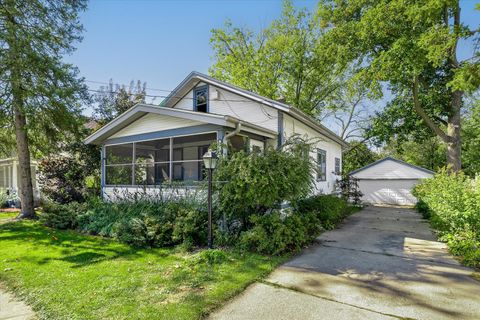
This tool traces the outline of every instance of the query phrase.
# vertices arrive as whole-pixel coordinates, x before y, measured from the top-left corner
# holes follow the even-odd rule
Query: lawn
[[[58,231],[46,228],[35,222],[13,222],[0,224],[0,281],[27,301],[36,311],[40,319],[197,319],[205,315],[245,288],[250,283],[265,276],[286,258],[264,256],[225,250],[223,262],[209,263],[204,253],[186,253],[174,248],[137,250],[109,239],[82,235],[71,231]]]
[[[18,215],[18,212],[0,212],[0,223],[2,222],[6,222],[6,221],[15,217]]]

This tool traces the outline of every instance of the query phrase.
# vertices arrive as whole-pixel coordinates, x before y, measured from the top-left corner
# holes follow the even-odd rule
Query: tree
[[[310,13],[306,10],[296,10],[290,1],[285,1],[281,18],[273,21],[269,27],[256,34],[251,31],[233,26],[231,22],[227,21],[223,29],[213,29],[210,41],[214,51],[215,62],[209,70],[210,75],[218,79],[228,82],[272,99],[283,100],[309,114],[315,116],[319,114],[323,107],[323,103],[328,96],[340,86],[338,75],[341,73],[336,70],[332,57],[324,53],[318,45],[318,40],[325,30],[320,27]]]
[[[437,171],[446,166],[445,150],[445,146],[439,138],[435,136],[431,136],[420,141],[414,139],[406,140],[401,140],[393,138],[385,145],[381,153],[384,156],[390,156],[418,166],[426,168],[433,171]]]
[[[101,125],[108,123],[116,117],[135,105],[139,103],[145,103],[146,91],[146,82],[142,84],[139,80],[135,83],[131,80],[129,87],[122,86],[118,84],[114,85],[112,78],[107,86],[102,86],[98,92],[94,95],[94,99],[97,104],[94,110],[94,116]]]
[[[78,21],[79,12],[86,8],[86,1],[27,0],[23,1],[5,0],[0,3],[0,41],[1,45],[0,64],[2,70],[0,74],[1,102],[2,114],[8,118],[7,132],[15,132],[16,150],[19,161],[22,210],[19,218],[35,218],[30,162],[31,143],[38,146],[53,141],[67,132],[75,132],[79,129],[80,101],[87,98],[86,88],[78,75],[78,70],[62,60],[62,56],[74,51],[73,42],[81,40],[82,27]]]
[[[457,57],[457,47],[460,40],[471,38],[479,30],[471,30],[461,22],[459,1],[414,1],[394,0],[386,1],[325,0],[320,2],[317,14],[319,25],[329,29],[321,39],[324,49],[337,58],[337,64],[356,64],[355,79],[361,79],[380,97],[383,84],[388,84],[393,96],[410,110],[404,119],[410,119],[412,114],[421,119],[423,125],[429,128],[446,146],[447,161],[453,171],[461,170],[461,117],[464,93],[476,90],[480,83],[480,66],[478,53],[474,52],[470,59],[459,61]]]
[[[480,98],[476,97],[472,102],[472,107],[464,117],[462,129],[462,138],[463,142],[462,149],[462,159],[464,166],[464,170],[468,175],[473,176],[480,174]]]
[[[377,160],[378,160],[378,156],[375,152],[371,151],[365,143],[360,141],[352,141],[348,150],[345,151],[343,155],[343,174],[345,175],[355,170],[363,167]]]

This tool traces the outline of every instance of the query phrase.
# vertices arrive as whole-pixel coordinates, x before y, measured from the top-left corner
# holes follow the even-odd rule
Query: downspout
[[[234,136],[240,133],[242,124],[241,121],[238,121],[236,125],[235,130],[231,132],[224,136],[223,143],[225,144],[227,143],[229,138]]]

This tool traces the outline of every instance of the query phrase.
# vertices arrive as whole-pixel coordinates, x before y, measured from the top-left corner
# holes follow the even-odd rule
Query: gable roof
[[[137,104],[120,115],[103,127],[92,134],[84,140],[84,143],[89,144],[99,144],[111,136],[148,113],[156,114],[174,117],[202,122],[227,127],[235,128],[238,123],[241,123],[243,128],[247,131],[271,138],[275,138],[278,134],[273,131],[230,116],[207,113],[203,113],[192,111],[177,109],[146,104]]]
[[[348,175],[351,176],[360,172],[378,165],[384,162],[388,161],[392,161],[398,164],[414,169],[418,170],[424,173],[430,174],[434,174],[436,173],[432,171],[422,167],[416,166],[401,160],[393,158],[389,156],[382,159],[378,160],[363,167],[355,170],[349,173]]]
[[[284,103],[271,99],[262,96],[252,92],[213,78],[207,75],[194,71],[193,71],[162,101],[161,106],[169,107],[173,108],[180,100],[198,84],[202,82],[212,85],[265,105],[286,113],[327,137],[338,143],[343,147],[347,147],[348,143],[332,131],[323,125],[318,121],[300,110]]]

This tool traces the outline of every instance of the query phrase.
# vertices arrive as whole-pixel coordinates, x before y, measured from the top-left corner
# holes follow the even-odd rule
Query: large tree
[[[397,101],[396,106],[401,104],[406,107],[404,119],[396,119],[399,121],[412,119],[412,114],[440,138],[447,148],[447,160],[453,171],[461,170],[461,116],[464,92],[476,90],[480,82],[479,54],[473,52],[470,58],[459,62],[457,55],[459,41],[472,37],[477,30],[470,30],[461,20],[459,0],[375,0],[369,1],[349,0],[325,0],[320,2],[317,16],[320,25],[330,29],[322,38],[324,48],[338,59],[336,63],[345,64],[353,63],[357,65],[356,78],[364,81],[373,91],[380,92],[386,83]]]
[[[0,4],[0,91],[2,115],[7,118],[5,131],[14,133],[16,145],[16,153],[18,157],[22,208],[21,218],[35,218],[30,162],[30,150],[32,146],[53,145],[56,140],[69,132],[78,132],[81,109],[81,100],[87,98],[86,89],[78,75],[78,70],[71,65],[63,61],[63,56],[74,51],[73,43],[80,40],[82,27],[79,22],[79,13],[86,8],[86,1],[34,0],[17,1],[13,0],[2,0]]]
[[[314,116],[319,115],[323,108],[325,100],[340,86],[340,70],[336,70],[333,59],[324,53],[318,45],[318,40],[325,31],[316,22],[313,16],[305,9],[296,10],[290,1],[285,1],[281,17],[273,21],[270,26],[256,33],[244,28],[234,27],[229,20],[223,29],[213,29],[211,39],[215,60],[209,71],[212,76],[273,99],[282,100]]]

